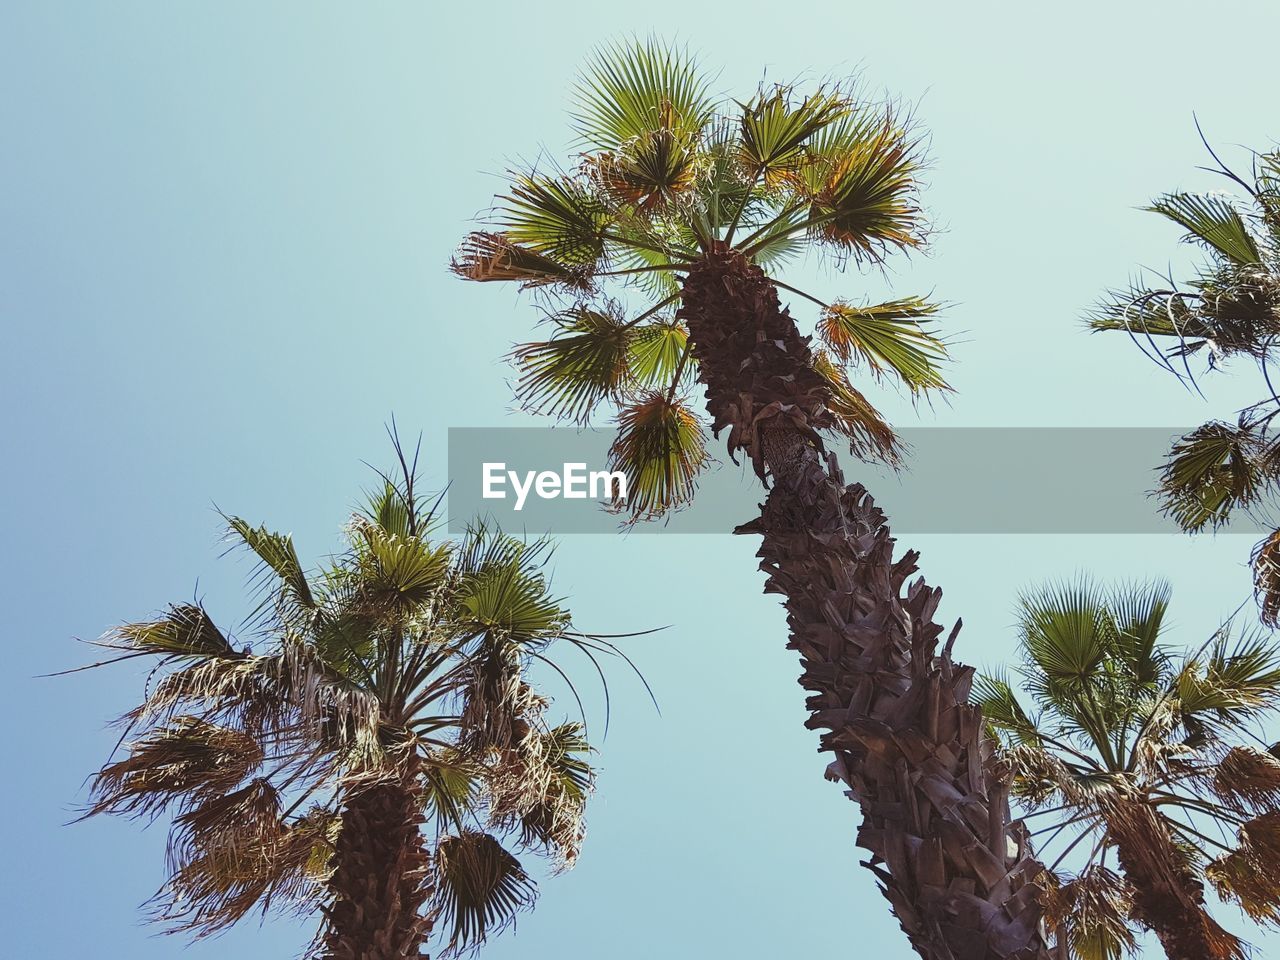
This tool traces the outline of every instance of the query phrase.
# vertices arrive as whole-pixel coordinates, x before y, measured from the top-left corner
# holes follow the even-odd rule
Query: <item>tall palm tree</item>
[[[1164,642],[1170,590],[1162,584],[1105,591],[1087,580],[1045,587],[1021,598],[1019,613],[1020,685],[1031,700],[1025,706],[1004,672],[980,677],[974,689],[985,718],[1002,742],[1001,759],[1013,773],[1012,792],[1046,839],[1043,854],[1062,844],[1050,872],[1070,861],[1072,874],[1048,881],[1049,919],[1080,960],[1115,960],[1135,945],[1130,922],[1154,931],[1171,960],[1225,960],[1245,957],[1243,944],[1218,924],[1205,909],[1204,880],[1259,921],[1280,923],[1280,749],[1249,729],[1280,707],[1280,645],[1256,633],[1233,637],[1229,624],[1194,654],[1178,654]],[[1114,850],[1117,871],[1106,866]]]
[[[1268,526],[1277,526],[1275,511],[1280,483],[1280,435],[1273,426],[1280,406],[1269,368],[1280,344],[1280,151],[1257,154],[1248,180],[1234,172],[1209,148],[1217,170],[1238,194],[1177,192],[1158,196],[1147,209],[1178,225],[1185,241],[1203,249],[1207,260],[1197,275],[1182,285],[1171,278],[1143,279],[1111,293],[1088,319],[1094,331],[1123,331],[1148,356],[1187,385],[1199,390],[1192,360],[1211,371],[1243,356],[1259,367],[1259,401],[1238,412],[1233,422],[1213,419],[1176,441],[1163,468],[1158,495],[1162,510],[1190,533],[1222,526],[1237,513],[1248,513]],[[1264,624],[1280,627],[1280,530],[1280,526],[1252,550],[1255,589]]]
[[[914,551],[897,558],[884,516],[861,485],[846,485],[826,438],[841,436],[858,456],[896,461],[900,447],[892,429],[851,381],[845,366],[859,364],[875,379],[894,378],[916,395],[947,389],[939,368],[945,345],[925,326],[937,308],[917,296],[866,305],[820,299],[781,280],[787,260],[809,250],[855,264],[877,264],[891,251],[920,245],[924,228],[917,202],[920,142],[893,107],[864,101],[848,84],[825,84],[803,95],[790,85],[764,86],[743,102],[718,100],[688,54],[651,40],[605,48],[591,61],[578,89],[573,120],[582,151],[568,170],[514,172],[486,228],[465,238],[452,266],[466,280],[507,282],[539,291],[549,308],[550,338],[516,347],[517,393],[528,408],[583,423],[600,408],[617,411],[613,466],[628,473],[629,509],[641,518],[688,503],[706,460],[703,423],[689,396],[700,382],[712,432],[726,431],[730,456],[742,453],[769,491],[761,516],[736,531],[760,534],[766,590],[785,596],[792,647],[800,652],[813,729],[825,730],[821,745],[836,755],[828,774],[845,782],[865,817],[858,841],[872,853],[869,865],[917,952],[928,960],[1045,956],[1033,878],[1039,870],[1024,839],[1009,830],[1006,801],[969,694],[972,670],[953,662],[933,617],[941,592],[908,578],[916,568]],[[780,300],[780,290],[815,308],[823,347],[815,350]]]
[[[107,813],[149,818],[171,811],[168,882],[153,901],[153,918],[201,936],[223,929],[255,910],[282,908],[324,917],[310,955],[331,960],[386,960],[415,957],[432,937],[447,955],[476,945],[532,904],[537,887],[515,854],[532,850],[567,868],[577,857],[593,775],[581,724],[548,722],[549,699],[532,686],[526,671],[535,661],[552,665],[547,648],[562,640],[591,655],[612,650],[610,643],[574,631],[568,609],[552,595],[543,571],[549,547],[478,526],[456,542],[434,538],[433,510],[417,497],[412,467],[405,466],[402,479],[385,481],[345,528],[346,549],[314,570],[304,569],[291,538],[229,516],[230,533],[260,562],[260,603],[247,625],[251,643],[222,632],[200,604],[175,604],[154,620],[123,625],[99,641],[119,660],[154,659],[142,701],[121,718],[128,755],[109,759],[94,778],[88,816]]]

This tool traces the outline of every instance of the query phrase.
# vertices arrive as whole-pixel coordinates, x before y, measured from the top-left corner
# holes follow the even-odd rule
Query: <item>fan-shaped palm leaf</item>
[[[622,472],[627,479],[625,503],[618,503],[637,518],[659,515],[688,503],[694,495],[697,477],[707,460],[703,428],[697,418],[682,402],[659,393],[650,393],[623,408],[618,417],[619,431],[610,451],[610,468]]]

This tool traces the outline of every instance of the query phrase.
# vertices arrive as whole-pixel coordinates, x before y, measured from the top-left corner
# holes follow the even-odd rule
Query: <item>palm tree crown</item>
[[[923,241],[923,222],[917,203],[920,144],[892,106],[863,101],[848,84],[826,84],[802,95],[787,83],[762,87],[745,102],[713,98],[708,80],[685,53],[649,41],[606,48],[592,60],[577,90],[574,125],[582,151],[569,171],[515,173],[495,206],[488,229],[467,236],[453,262],[454,271],[468,280],[512,282],[551,294],[550,338],[516,347],[517,393],[527,409],[585,423],[602,404],[615,409],[618,434],[612,450],[614,466],[629,473],[630,508],[637,517],[655,515],[691,499],[705,456],[702,422],[685,395],[700,373],[688,326],[676,315],[687,294],[681,285],[694,264],[733,250],[766,271],[772,284],[818,306],[817,331],[825,345],[807,360],[826,401],[825,429],[845,436],[859,455],[897,460],[895,433],[846,375],[847,365],[862,362],[875,378],[891,373],[914,393],[948,389],[937,365],[946,355],[942,342],[922,325],[937,306],[915,296],[872,305],[824,301],[781,281],[783,265],[810,248],[843,262],[878,263],[889,250],[913,248]],[[610,285],[641,295],[642,304],[630,309],[610,292]],[[728,421],[713,412],[717,432]]]
[[[1274,506],[1280,478],[1280,437],[1272,427],[1280,406],[1269,368],[1280,339],[1280,152],[1257,154],[1248,180],[1232,171],[1211,151],[1217,170],[1242,194],[1177,192],[1161,195],[1148,208],[1184,230],[1183,240],[1204,250],[1207,259],[1199,274],[1183,285],[1169,278],[1153,286],[1139,281],[1112,293],[1088,320],[1094,331],[1124,331],[1145,354],[1186,384],[1199,390],[1191,362],[1197,355],[1206,357],[1209,371],[1220,367],[1233,358],[1248,357],[1260,367],[1263,398],[1239,412],[1234,421],[1210,420],[1175,443],[1165,464],[1158,493],[1162,509],[1184,529],[1193,532],[1224,525],[1235,512],[1263,512]],[[1255,547],[1253,558],[1255,585],[1265,623],[1280,627],[1280,532],[1279,528]]]
[[[1041,852],[1056,856],[1051,875],[1075,852],[1074,873],[1048,882],[1049,915],[1082,960],[1112,960],[1134,945],[1129,920],[1156,929],[1171,957],[1243,957],[1240,944],[1205,914],[1200,878],[1208,878],[1222,897],[1237,902],[1255,919],[1280,923],[1280,764],[1276,750],[1249,730],[1280,706],[1280,652],[1274,642],[1254,634],[1233,638],[1227,626],[1195,653],[1180,656],[1163,643],[1170,592],[1163,584],[1106,591],[1087,581],[1046,587],[1021,599],[1019,644],[1024,664],[1016,672],[1029,701],[1022,700],[1004,673],[980,676],[974,691],[1012,775],[1012,792],[1032,818],[1049,818],[1035,833],[1046,837]],[[1163,924],[1200,937],[1189,954],[1171,951]],[[1106,867],[1108,854],[1117,853],[1119,874]],[[1169,877],[1177,878],[1176,890],[1163,889]]]
[[[533,662],[550,663],[548,647],[567,641],[590,655],[611,650],[609,642],[574,632],[569,610],[553,595],[542,570],[550,547],[478,526],[456,542],[433,537],[433,514],[415,494],[413,472],[407,467],[401,481],[385,481],[345,529],[346,549],[315,570],[304,569],[291,538],[229,516],[230,534],[260,562],[261,603],[252,619],[252,645],[232,640],[199,604],[174,605],[155,620],[123,625],[100,641],[122,660],[144,656],[157,661],[141,703],[122,717],[129,754],[107,762],[94,779],[89,815],[109,813],[148,818],[172,811],[168,883],[154,900],[154,917],[201,936],[222,929],[256,909],[283,908],[325,915],[314,949],[319,957],[414,957],[434,928],[446,951],[473,947],[534,901],[535,884],[515,855],[526,850],[548,855],[560,868],[573,863],[583,836],[583,813],[594,780],[581,724],[548,722],[549,700],[531,685],[526,671]]]

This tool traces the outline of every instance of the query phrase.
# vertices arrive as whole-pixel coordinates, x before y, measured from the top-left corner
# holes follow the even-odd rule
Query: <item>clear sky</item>
[[[1280,8],[1269,3],[869,4],[859,2],[429,3],[0,3],[0,356],[6,466],[0,479],[6,539],[0,608],[5,650],[0,841],[6,865],[0,911],[7,955],[141,960],[171,955],[180,945],[139,924],[137,906],[162,882],[164,830],[109,820],[64,827],[114,738],[103,722],[135,701],[143,677],[127,667],[52,680],[32,677],[83,662],[93,651],[71,642],[198,592],[224,623],[243,616],[245,564],[221,554],[213,504],[293,533],[304,556],[326,553],[374,464],[387,461],[382,424],[393,411],[405,431],[423,430],[429,479],[443,478],[445,427],[515,425],[501,356],[533,323],[533,308],[510,291],[463,284],[445,271],[449,254],[513,161],[566,146],[565,95],[582,55],[598,41],[650,30],[687,41],[739,97],[760,80],[861,72],[868,84],[906,98],[932,136],[928,208],[942,228],[929,255],[895,263],[890,275],[815,274],[819,287],[852,295],[930,291],[951,304],[945,328],[958,336],[955,402],[921,418],[931,425],[1177,425],[1231,410],[1256,384],[1247,367],[1215,376],[1200,401],[1117,338],[1088,338],[1079,313],[1139,262],[1162,268],[1176,252],[1171,230],[1134,208],[1162,189],[1209,186],[1191,112],[1216,144],[1268,146],[1276,135],[1274,51]],[[911,956],[853,845],[857,810],[823,779],[776,598],[766,598],[745,538],[565,537],[555,571],[583,626],[609,632],[673,625],[627,645],[662,701],[661,717],[621,671],[585,853],[576,872],[546,883],[539,908],[488,950],[491,958]],[[1089,567],[1103,577],[1171,577],[1178,641],[1194,644],[1249,592],[1242,538],[918,536],[927,576],[947,590],[942,615],[965,617],[957,655],[984,666],[1009,653],[1012,596],[1027,583]],[[248,927],[189,949],[192,960],[290,955],[304,944],[304,929],[288,921]],[[902,423],[915,420],[909,402],[890,397],[884,404]],[[1280,937],[1251,936],[1258,945],[1280,954]]]

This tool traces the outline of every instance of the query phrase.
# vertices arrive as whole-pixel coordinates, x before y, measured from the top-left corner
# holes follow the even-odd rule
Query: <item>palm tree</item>
[[[324,916],[310,955],[331,960],[414,958],[433,936],[447,954],[477,945],[532,904],[537,887],[516,856],[525,850],[548,856],[559,869],[572,865],[583,837],[584,808],[594,780],[581,724],[548,722],[549,701],[527,679],[531,663],[555,666],[547,648],[563,640],[592,656],[613,650],[609,641],[578,633],[543,574],[549,543],[520,541],[480,525],[455,542],[433,537],[434,513],[415,493],[413,469],[402,458],[403,478],[384,481],[345,528],[345,550],[311,572],[303,568],[291,538],[228,516],[230,535],[259,561],[259,605],[250,620],[251,644],[220,630],[201,604],[174,604],[154,620],[123,625],[100,640],[118,660],[154,659],[141,703],[121,717],[128,756],[109,759],[94,778],[88,816],[107,813],[150,819],[170,811],[169,880],[153,901],[152,917],[201,937],[273,907]]]
[[[1020,681],[1031,706],[1025,706],[1004,672],[980,677],[974,695],[1001,746],[1001,761],[1012,771],[1012,792],[1046,838],[1042,853],[1062,843],[1046,883],[1049,921],[1080,960],[1114,960],[1135,946],[1130,922],[1155,932],[1171,960],[1222,960],[1245,957],[1243,944],[1208,915],[1203,886],[1207,879],[1223,899],[1235,901],[1255,920],[1280,924],[1280,748],[1254,736],[1251,727],[1280,707],[1280,646],[1256,633],[1233,637],[1228,624],[1193,654],[1179,654],[1163,643],[1170,590],[1162,584],[1105,591],[1087,580],[1042,588],[1021,598],[1019,612]],[[1061,878],[1055,871],[1076,852],[1073,874]],[[1114,850],[1116,870],[1106,864]]]
[[[1236,512],[1247,513],[1270,526],[1275,526],[1274,509],[1280,482],[1280,435],[1272,428],[1280,406],[1268,367],[1280,342],[1280,152],[1257,154],[1248,180],[1227,167],[1205,142],[1217,169],[1243,195],[1170,193],[1157,198],[1148,208],[1184,230],[1183,240],[1202,248],[1208,260],[1195,278],[1182,285],[1168,277],[1150,285],[1144,280],[1112,292],[1090,317],[1089,324],[1094,331],[1124,331],[1145,354],[1184,383],[1199,390],[1191,359],[1203,355],[1209,371],[1223,367],[1231,358],[1246,357],[1258,364],[1260,400],[1238,412],[1234,422],[1212,419],[1178,440],[1168,454],[1157,493],[1162,511],[1191,533],[1224,525]],[[1254,585],[1264,624],[1280,627],[1280,531],[1279,527],[1253,548]]]
[[[828,774],[845,782],[864,815],[859,841],[911,944],[927,959],[1045,956],[1033,879],[1040,869],[1023,839],[1009,831],[1007,804],[969,695],[972,669],[954,663],[932,617],[941,595],[918,579],[903,591],[918,555],[910,551],[896,559],[884,516],[861,485],[846,485],[826,437],[841,436],[862,457],[897,461],[900,446],[892,429],[850,379],[847,365],[861,365],[876,380],[892,377],[916,396],[948,388],[939,368],[946,348],[925,325],[937,307],[917,296],[864,305],[820,299],[779,279],[786,262],[808,250],[862,266],[922,243],[924,226],[916,200],[921,143],[894,107],[864,101],[849,84],[825,84],[802,96],[790,85],[764,86],[744,102],[715,100],[705,77],[686,53],[651,41],[610,46],[592,59],[578,88],[574,121],[582,151],[569,170],[514,172],[485,229],[466,237],[451,267],[469,281],[506,281],[538,291],[548,307],[550,338],[516,347],[517,393],[527,408],[582,423],[603,408],[617,412],[612,466],[628,474],[629,508],[637,519],[688,503],[706,460],[703,423],[689,396],[700,382],[712,432],[726,431],[730,456],[742,452],[769,491],[761,516],[736,531],[760,534],[766,590],[785,596],[791,647],[800,651],[812,728],[826,730],[821,746],[835,755]],[[822,348],[814,349],[780,301],[781,290],[815,306]]]

